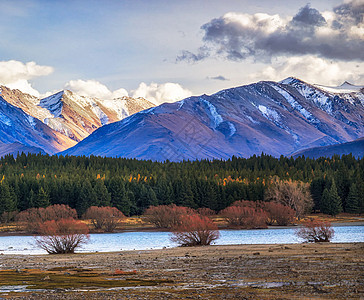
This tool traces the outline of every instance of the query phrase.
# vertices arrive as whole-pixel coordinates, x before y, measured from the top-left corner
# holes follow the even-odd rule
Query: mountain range
[[[188,98],[178,102],[165,104],[139,112],[123,120],[102,127],[72,148],[66,150],[61,154],[81,155],[121,156],[131,158],[174,161],[202,159],[227,159],[233,156],[247,157],[264,153],[276,156],[289,155],[306,148],[331,145],[351,141],[364,136],[364,101],[363,88],[345,83],[339,87],[333,88],[308,84],[296,78],[288,78],[280,82],[265,81],[221,91],[215,94]]]
[[[58,92],[48,97],[40,99],[36,97],[23,93],[18,90],[12,90],[4,86],[1,86],[0,102],[3,103],[2,115],[4,120],[0,119],[0,141],[7,143],[17,143],[14,147],[18,150],[30,151],[27,147],[37,147],[48,153],[53,154],[66,149],[74,145],[86,137],[98,128],[106,124],[120,120],[141,110],[155,106],[154,104],[142,98],[137,98],[125,97],[109,100],[103,100],[95,98],[80,96],[68,90]],[[42,136],[40,129],[36,126],[27,126],[27,120],[34,120],[42,124],[43,131],[48,131],[43,136],[50,141],[38,140],[37,136]],[[34,137],[31,141],[15,134],[18,131],[22,131],[26,130]],[[5,118],[8,120],[13,119],[11,126],[4,122]],[[13,138],[11,139],[7,138],[10,134]],[[53,136],[56,141],[51,141]],[[10,149],[8,145],[5,149]]]
[[[211,95],[194,96],[174,103],[165,103],[156,107],[150,102],[141,98],[135,99],[126,97],[110,100],[106,100],[80,96],[70,91],[62,91],[48,97],[41,99],[1,86],[0,110],[0,155],[13,148],[21,149],[20,145],[31,148],[26,151],[40,149],[51,154],[59,152],[64,155],[95,155],[144,159],[176,161],[202,159],[229,159],[232,155],[246,157],[263,153],[275,156],[305,154],[304,149],[313,148],[313,151],[319,153],[318,147],[334,145],[351,142],[364,136],[364,88],[346,82],[338,87],[329,87],[307,83],[297,78],[290,77],[280,82],[264,81],[221,91]],[[343,148],[341,153],[362,145],[360,141]]]

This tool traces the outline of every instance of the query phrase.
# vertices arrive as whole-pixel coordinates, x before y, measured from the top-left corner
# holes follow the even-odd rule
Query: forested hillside
[[[363,212],[364,178],[364,159],[356,159],[350,155],[328,159],[287,158],[282,156],[278,159],[268,155],[254,156],[247,159],[234,157],[226,161],[218,160],[186,161],[178,163],[168,161],[163,163],[119,158],[53,156],[37,154],[22,154],[15,158],[10,154],[0,160],[0,213],[18,210],[22,211],[32,207],[45,207],[52,204],[66,204],[74,208],[81,216],[89,206],[115,206],[127,215],[140,214],[151,205],[168,204],[173,203],[194,208],[207,207],[217,211],[225,208],[237,200],[249,200],[253,201],[264,200],[266,189],[280,180],[290,184],[297,182],[308,185],[314,201],[314,210],[327,210],[333,195],[338,194],[343,211],[355,213]]]

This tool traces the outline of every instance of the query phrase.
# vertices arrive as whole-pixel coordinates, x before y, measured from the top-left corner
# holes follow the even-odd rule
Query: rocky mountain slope
[[[130,97],[126,97],[110,100],[103,100],[95,98],[80,96],[68,90],[62,91],[43,99],[39,99],[33,96],[23,93],[18,90],[12,90],[1,85],[2,97],[9,103],[20,108],[29,115],[38,119],[56,131],[69,138],[77,142],[85,138],[96,129],[106,124],[121,120],[126,117],[137,112],[155,106],[152,103],[142,98],[135,99]]]
[[[0,151],[2,155],[9,153],[19,152],[24,151],[29,152],[39,152],[40,150],[52,154],[66,149],[76,143],[64,135],[63,135],[53,130],[39,120],[27,114],[21,109],[10,104],[0,95]]]
[[[175,103],[167,103],[135,114],[119,122],[104,126],[76,145],[62,153],[73,155],[88,155],[117,156],[142,159],[149,159],[162,161],[167,159],[173,161],[216,158],[227,159],[234,155],[246,157],[263,152],[275,156],[288,155],[306,148],[330,145],[351,141],[364,136],[364,102],[363,87],[353,86],[346,83],[340,87],[333,88],[313,85],[291,77],[279,82],[264,81],[221,91],[210,96],[191,97]]]

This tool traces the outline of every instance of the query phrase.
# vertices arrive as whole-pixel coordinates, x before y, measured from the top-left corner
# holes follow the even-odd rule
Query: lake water
[[[124,233],[101,234],[91,234],[89,243],[80,248],[77,252],[105,252],[127,250],[137,250],[160,249],[164,247],[176,247],[177,245],[170,241],[171,233],[167,232],[122,232]],[[221,237],[215,243],[216,245],[239,244],[281,244],[298,243],[302,241],[294,235],[294,229],[290,228],[282,229],[243,230],[220,230]],[[0,253],[7,254],[22,254],[26,255],[33,254],[46,254],[46,252],[36,247],[33,236],[7,236],[5,237],[0,237]],[[334,227],[335,235],[332,242],[364,242],[364,226],[344,226],[340,227]]]

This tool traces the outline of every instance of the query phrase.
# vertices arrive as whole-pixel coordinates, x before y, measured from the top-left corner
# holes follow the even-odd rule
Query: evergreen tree
[[[110,206],[111,204],[111,197],[109,192],[105,185],[103,180],[99,179],[98,178],[94,187],[94,191],[96,196],[96,203],[94,203],[98,206]]]
[[[42,188],[44,187],[40,187],[40,188],[37,195],[36,194],[34,206],[38,208],[41,207],[45,208],[50,205],[50,199],[49,194]]]
[[[108,186],[108,191],[110,192],[111,196],[111,205],[115,207],[122,211],[124,215],[128,216],[130,214],[131,206],[132,205],[130,200],[126,192],[125,187],[121,179],[115,178],[113,178],[109,181]]]
[[[346,204],[346,212],[351,213],[359,213],[360,211],[360,199],[358,191],[355,183],[353,183],[350,188]]]
[[[342,210],[342,205],[341,200],[337,192],[336,184],[333,180],[332,183],[330,190],[329,191],[326,187],[325,190],[324,190],[320,205],[320,209],[322,213],[328,214],[334,216],[338,215]]]
[[[96,206],[98,205],[97,201],[97,197],[95,192],[89,180],[87,178],[82,184],[82,185],[78,199],[79,200],[75,203],[77,212],[79,216],[82,216],[86,211],[88,207],[92,206]]]
[[[29,208],[34,207],[35,207],[37,199],[37,197],[36,193],[34,193],[33,189],[31,189],[27,198],[27,203]]]
[[[0,184],[0,216],[5,212],[10,212],[16,210],[16,204],[14,201],[10,192],[10,190],[9,185],[3,182],[1,183]]]

